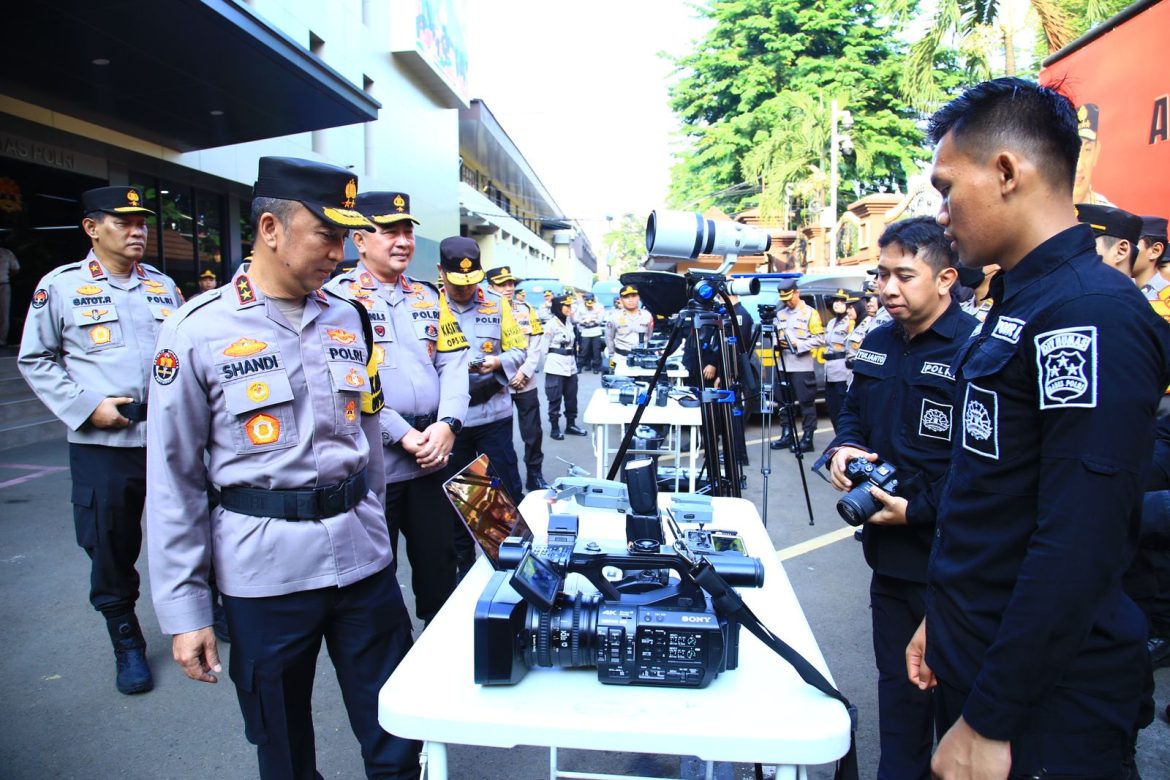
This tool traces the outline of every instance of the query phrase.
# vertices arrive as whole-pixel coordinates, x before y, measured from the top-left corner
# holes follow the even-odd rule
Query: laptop
[[[477,458],[444,483],[444,489],[448,499],[468,530],[473,539],[496,570],[500,570],[499,548],[504,539],[513,535],[531,543],[533,534],[503,485],[502,481],[491,465],[488,457],[485,453]]]

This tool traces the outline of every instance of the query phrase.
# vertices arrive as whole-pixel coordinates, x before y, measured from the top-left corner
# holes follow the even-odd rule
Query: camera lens
[[[528,666],[572,668],[592,667],[596,665],[595,650],[597,642],[597,626],[601,594],[595,593],[584,596],[577,592],[570,603],[560,603],[544,613],[530,605],[528,609],[524,661]]]
[[[870,484],[866,482],[852,489],[836,503],[836,507],[839,514],[850,526],[859,526],[879,510],[878,503],[869,492]]]

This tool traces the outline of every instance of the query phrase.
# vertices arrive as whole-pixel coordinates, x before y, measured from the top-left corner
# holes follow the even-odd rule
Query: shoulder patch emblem
[[[1095,326],[1063,328],[1038,334],[1034,338],[1038,371],[1040,410],[1071,407],[1095,408],[1097,404],[1097,331]]]
[[[948,404],[943,404],[924,398],[921,406],[919,435],[925,437],[951,442],[953,406]]]
[[[1014,318],[1001,316],[997,319],[991,336],[1013,344],[1018,344],[1023,328],[1026,323],[1022,320]]]
[[[984,389],[972,383],[967,386],[964,400],[962,446],[972,452],[995,460],[999,460],[998,439],[998,396],[996,392]]]
[[[253,302],[255,300],[255,296],[250,284],[249,278],[245,275],[241,274],[235,284],[237,297],[240,305]]]
[[[48,302],[48,293],[46,289],[41,288],[36,290],[32,298],[31,304],[33,308],[38,309],[43,308]]]
[[[244,357],[254,354],[263,350],[268,346],[267,343],[246,337],[242,337],[224,349],[223,353],[228,356],[235,357]]]
[[[179,369],[179,362],[175,353],[168,349],[164,349],[157,352],[154,362],[152,374],[157,384],[164,385],[168,385],[173,382],[177,376]]]
[[[90,260],[88,264],[88,270],[92,278],[96,279],[102,277],[103,275],[102,269],[97,260]]]

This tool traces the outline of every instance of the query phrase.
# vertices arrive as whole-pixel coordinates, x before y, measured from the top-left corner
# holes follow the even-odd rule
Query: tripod
[[[697,394],[701,410],[701,426],[705,465],[708,474],[709,492],[716,496],[740,497],[742,477],[735,446],[733,419],[738,403],[738,363],[728,356],[724,313],[714,309],[715,289],[708,286],[706,297],[696,294],[679,313],[678,322],[657,364],[650,382],[650,388],[656,387],[665,370],[667,359],[677,350],[685,334],[690,335],[696,354],[696,364],[701,365],[703,337],[716,339],[728,388],[708,387],[700,372]],[[651,391],[639,396],[637,407],[608,472],[607,479],[614,480],[623,463],[634,433],[650,400]],[[741,340],[738,321],[733,317],[733,350]],[[725,291],[719,294],[729,311],[732,305]]]
[[[775,319],[777,308],[773,305],[762,304],[757,307],[760,318],[759,342],[764,354],[773,356],[771,363],[761,360],[760,398],[761,430],[761,469],[763,493],[762,520],[767,526],[768,496],[768,480],[771,473],[772,410],[777,407],[774,391],[778,389],[779,410],[785,415],[785,421],[789,431],[796,431],[795,407],[790,376],[785,363],[784,350],[777,344]],[[810,525],[815,524],[809,491],[803,463],[803,452],[793,435],[793,449],[796,458]],[[780,374],[776,373],[776,366],[780,366]]]

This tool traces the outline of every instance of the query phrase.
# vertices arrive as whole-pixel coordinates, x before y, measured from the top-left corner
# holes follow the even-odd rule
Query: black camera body
[[[599,681],[605,684],[705,688],[721,672],[738,666],[738,624],[718,616],[709,596],[687,575],[690,564],[671,548],[645,541],[622,547],[578,540],[563,568],[536,554],[527,542],[509,538],[501,547],[500,563],[507,566],[523,550],[515,569],[495,571],[476,606],[474,629],[474,677],[476,684],[503,685],[518,683],[531,667],[596,668]],[[728,584],[758,588],[764,581],[761,561],[742,555],[712,555],[708,560]],[[597,588],[596,594],[566,594],[561,587],[567,573],[579,573]],[[618,581],[610,581],[602,570],[616,568],[623,574]],[[668,577],[669,569],[680,573],[678,580]]]
[[[871,462],[863,458],[854,458],[846,465],[845,474],[853,487],[836,503],[837,511],[846,522],[853,526],[859,526],[880,510],[882,504],[869,493],[871,488],[876,487],[892,495],[896,494],[898,486],[897,472],[890,463],[880,460]]]

